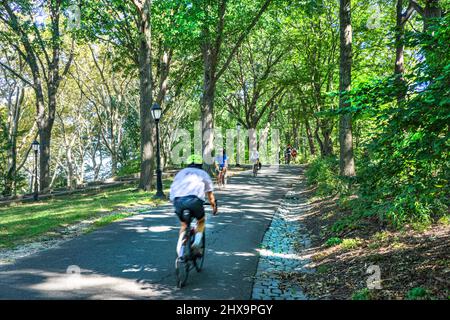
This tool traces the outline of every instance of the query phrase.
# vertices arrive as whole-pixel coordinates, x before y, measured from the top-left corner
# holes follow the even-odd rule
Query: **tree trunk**
[[[85,177],[85,168],[84,166],[85,158],[83,155],[80,160],[79,174],[77,178],[77,184],[80,185],[84,183]]]
[[[257,149],[258,149],[257,131],[255,127],[253,125],[249,130],[248,128],[249,144],[249,150],[251,151]]]
[[[40,142],[39,165],[39,190],[42,192],[46,192],[50,186],[50,153],[51,137],[51,133],[53,125],[53,120],[49,119],[39,126],[39,138]]]
[[[66,150],[67,170],[67,187],[70,189],[74,189],[75,186],[76,188],[76,181],[74,185],[75,178],[74,180],[74,170],[72,153],[71,146],[66,146]]]
[[[212,161],[211,155],[214,147],[213,145],[214,139],[213,135],[214,121],[214,106],[215,90],[217,81],[228,68],[234,56],[244,40],[270,5],[271,0],[266,0],[253,18],[250,24],[243,30],[227,58],[224,59],[224,63],[217,72],[218,65],[224,32],[225,18],[228,0],[222,0],[217,2],[217,14],[216,35],[212,38],[208,23],[211,21],[205,21],[205,26],[202,32],[202,42],[201,47],[204,69],[204,73],[203,94],[201,102],[202,130],[202,142],[203,156],[206,169],[210,172]],[[209,13],[209,8],[212,2],[206,2],[206,6],[202,8],[207,16],[205,20],[210,20]]]
[[[299,144],[299,134],[298,129],[299,129],[297,125],[296,126],[295,121],[293,121],[293,130],[292,128],[293,133],[294,147],[297,148],[298,148]]]
[[[395,67],[394,71],[397,91],[397,101],[400,102],[405,99],[406,91],[406,83],[404,77],[403,77],[405,69],[404,66],[404,28],[403,5],[403,0],[397,0],[397,4],[396,33],[396,38],[395,42],[396,48],[396,54]]]
[[[321,156],[325,155],[324,154],[324,147],[322,139],[320,138],[319,131],[320,127],[319,122],[316,118],[316,126],[314,132],[314,136],[316,139],[319,145],[319,147],[321,152]]]
[[[8,165],[5,180],[5,185],[3,195],[8,196],[16,193],[16,185],[17,163],[17,137],[19,124],[19,120],[21,112],[21,106],[23,102],[24,96],[24,89],[20,87],[15,95],[16,96],[14,101],[12,101],[12,93],[8,100]]]
[[[333,153],[333,142],[331,137],[332,131],[332,127],[328,122],[319,120],[320,119],[316,119],[316,127],[314,133],[314,135],[319,145],[322,157],[326,157],[332,155]],[[321,132],[322,138],[320,136],[319,131]]]
[[[351,88],[352,49],[352,37],[351,14],[351,0],[340,0],[340,92],[339,103],[340,109],[348,108],[351,107],[350,98],[348,94]],[[340,143],[340,174],[343,176],[355,176],[355,168],[353,150],[352,123],[352,117],[350,112],[344,112],[340,117],[339,131]]]
[[[442,8],[440,7],[439,0],[427,0],[425,5],[424,12],[424,31],[427,31],[430,26],[434,23],[429,19],[433,19],[438,18],[442,16]]]
[[[310,125],[308,120],[306,116],[305,118],[305,127],[308,141],[311,155],[315,155],[316,153],[316,149],[314,144],[313,137]]]
[[[321,128],[321,130],[323,138],[323,153],[322,155],[326,157],[327,156],[331,156],[333,153],[333,142],[331,137],[332,131],[332,127],[331,129],[327,123],[326,125]]]
[[[214,114],[214,103],[216,82],[214,77],[216,69],[216,60],[213,54],[211,46],[209,43],[205,43],[202,48],[203,52],[204,72],[204,82],[203,95],[201,103],[202,131],[202,141],[203,157],[207,170],[211,164],[212,166],[212,154],[214,146],[213,142]]]
[[[8,158],[9,159],[7,173],[5,179],[5,185],[3,193],[4,196],[9,196],[15,193],[15,185],[16,175],[17,161],[16,136],[14,135],[9,137],[8,145],[9,143]]]
[[[151,6],[151,1],[147,0],[144,4],[140,16],[140,39],[139,62],[140,92],[140,128],[141,146],[140,148],[141,158],[140,177],[139,188],[143,190],[150,191],[152,186],[153,170],[153,156],[154,156],[152,139],[153,125],[153,120],[151,115],[152,97],[152,81],[151,58],[151,14],[150,10]]]

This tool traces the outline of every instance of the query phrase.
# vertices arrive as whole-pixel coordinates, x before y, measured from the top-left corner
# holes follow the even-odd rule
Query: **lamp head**
[[[32,144],[32,147],[33,151],[38,152],[39,150],[39,142],[36,140],[34,140]]]
[[[155,103],[154,103],[151,109],[152,116],[155,121],[158,122],[160,120],[162,113],[162,109],[159,104]]]

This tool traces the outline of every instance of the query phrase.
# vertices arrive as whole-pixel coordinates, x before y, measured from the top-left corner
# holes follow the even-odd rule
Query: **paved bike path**
[[[298,177],[299,168],[294,166],[281,166],[277,168],[264,167],[257,178],[252,177],[249,170],[229,179],[229,184],[225,190],[217,190],[220,214],[216,216],[210,216],[211,210],[207,208],[207,227],[206,232],[207,250],[203,272],[198,273],[194,270],[190,273],[187,286],[181,289],[176,288],[175,273],[175,249],[178,232],[178,221],[170,204],[164,205],[136,215],[63,243],[59,246],[18,260],[12,265],[0,266],[0,299],[250,299],[252,290],[253,279],[258,263],[258,248],[275,210],[294,179]]]

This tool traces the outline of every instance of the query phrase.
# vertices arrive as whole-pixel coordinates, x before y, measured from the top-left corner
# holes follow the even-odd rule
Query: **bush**
[[[326,242],[326,246],[330,247],[338,245],[342,243],[342,239],[341,239],[338,237],[331,237],[333,238],[329,238]]]
[[[355,249],[361,245],[362,244],[362,240],[357,238],[354,239],[350,238],[348,239],[343,239],[341,245],[341,246],[344,250],[348,250]]]
[[[364,289],[359,290],[353,293],[352,296],[352,300],[370,300],[371,298],[371,294],[369,289],[368,288],[364,288]]]
[[[343,190],[343,183],[340,179],[338,175],[339,169],[339,163],[336,157],[332,156],[333,157],[317,158],[312,161],[306,172],[307,181],[309,185],[313,185],[317,187],[316,194],[319,196],[325,196],[335,194]]]
[[[125,162],[123,166],[122,166],[118,169],[117,176],[125,176],[137,173],[141,172],[140,171],[140,160],[138,159],[133,159],[126,162]]]
[[[410,74],[405,74],[408,84],[405,99],[397,101],[398,85],[395,78],[379,79],[365,83],[352,93],[352,111],[361,119],[371,119],[363,124],[370,124],[374,127],[367,133],[374,138],[364,144],[363,156],[358,162],[359,199],[354,211],[361,216],[374,215],[396,227],[409,223],[418,223],[428,224],[448,215],[450,187],[449,181],[450,173],[450,132],[449,128],[450,112],[449,86],[450,80],[450,62],[448,52],[448,44],[450,40],[450,16],[446,16],[437,24],[432,26],[428,32],[415,34],[410,37],[411,44],[421,49],[421,54],[425,57]]]
[[[406,298],[409,300],[420,300],[427,299],[429,296],[429,294],[427,290],[421,287],[415,287],[408,291]]]

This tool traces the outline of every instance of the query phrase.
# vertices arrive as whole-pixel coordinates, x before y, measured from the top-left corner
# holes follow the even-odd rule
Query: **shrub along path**
[[[304,190],[304,194],[309,198],[311,207],[308,213],[301,216],[299,222],[306,226],[313,243],[309,251],[313,262],[307,266],[317,272],[298,272],[283,273],[286,280],[301,287],[308,298],[317,299],[450,299],[450,224],[444,219],[424,229],[415,229],[407,225],[401,230],[391,230],[382,226],[374,219],[362,220],[352,228],[337,232],[332,232],[332,226],[338,221],[350,215],[349,210],[340,205],[337,197],[314,197],[316,189],[310,188]],[[370,289],[367,281],[375,287],[376,283],[371,281],[378,269],[380,277],[380,289]],[[300,253],[305,249],[300,248]]]

